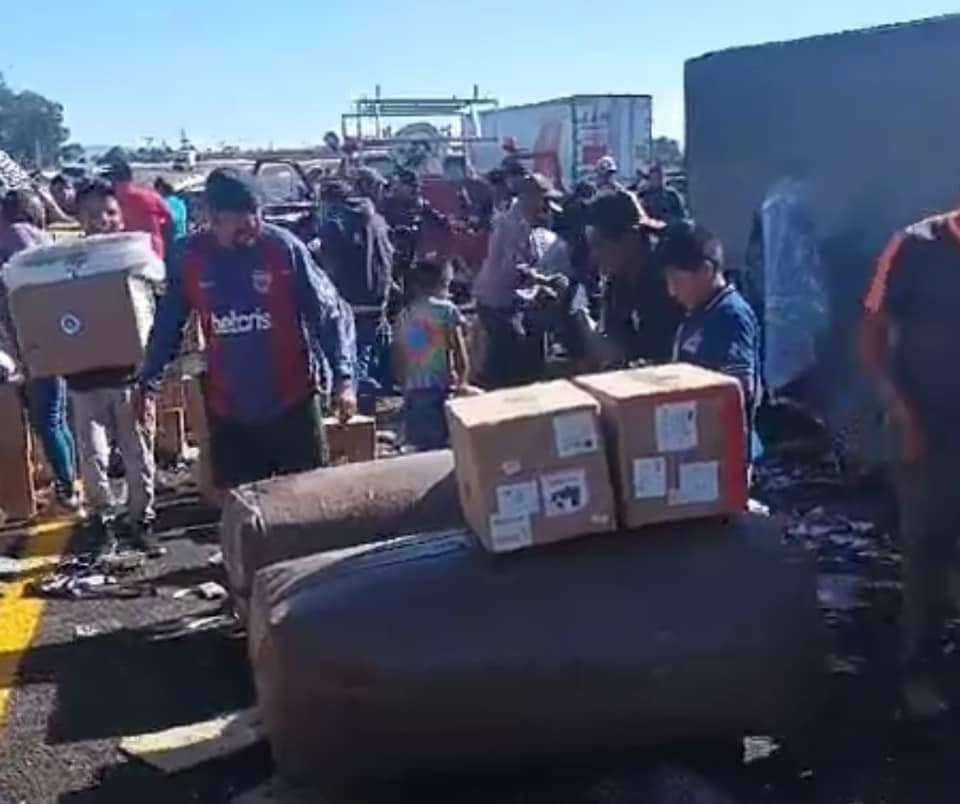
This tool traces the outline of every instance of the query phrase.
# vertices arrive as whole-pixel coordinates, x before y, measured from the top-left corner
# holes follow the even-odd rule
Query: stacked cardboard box
[[[578,377],[573,381],[599,401],[613,465],[621,527],[630,528],[652,523],[742,512],[747,504],[747,448],[743,399],[739,383],[732,377],[685,364],[661,366]]]
[[[450,401],[448,412],[461,501],[467,520],[489,551],[502,552],[614,529],[617,523],[625,529],[661,522],[699,518],[743,512],[747,502],[747,444],[742,392],[736,379],[685,364],[673,365],[576,377],[573,383],[558,381]]]
[[[504,552],[614,529],[616,525],[608,465],[599,422],[600,405],[588,394],[566,381],[555,381],[449,401],[447,408],[461,502],[467,520],[489,551]]]

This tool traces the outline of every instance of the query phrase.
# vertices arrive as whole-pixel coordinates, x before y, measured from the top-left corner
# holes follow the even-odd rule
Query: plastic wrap
[[[769,390],[776,391],[798,379],[816,365],[816,339],[828,328],[829,310],[827,296],[821,280],[822,273],[821,262],[808,186],[801,180],[783,178],[768,193],[760,210],[763,244],[762,276],[759,283],[762,293],[761,303],[765,336],[764,379]]]

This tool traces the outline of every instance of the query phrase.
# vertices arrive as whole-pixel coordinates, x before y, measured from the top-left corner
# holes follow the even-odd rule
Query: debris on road
[[[258,711],[254,707],[246,710],[222,715],[207,721],[172,728],[158,732],[126,737],[121,740],[119,747],[124,753],[141,760],[166,773],[175,773],[211,760],[230,755],[252,746],[264,738]]]
[[[748,765],[761,760],[769,758],[780,749],[780,744],[775,741],[772,737],[766,736],[748,736],[743,738],[743,764]]]
[[[195,586],[178,590],[172,595],[173,599],[182,599],[191,596],[195,596],[205,600],[217,600],[226,598],[229,592],[221,585],[212,581],[208,581]]]

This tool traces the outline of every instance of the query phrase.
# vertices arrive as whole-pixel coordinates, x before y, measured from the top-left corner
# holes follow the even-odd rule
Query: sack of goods
[[[23,362],[33,378],[76,374],[87,371],[135,366],[142,362],[155,311],[155,292],[165,276],[164,264],[152,250],[149,235],[137,232],[96,236],[21,252],[12,258],[5,268],[3,274]]]
[[[225,567],[237,611],[244,619],[256,571],[274,562],[403,535],[463,526],[463,518],[457,494],[453,455],[448,449],[381,460],[331,467],[250,484],[230,494],[224,506],[220,533]]]
[[[334,785],[373,777],[487,768],[600,756],[678,741],[788,733],[815,716],[822,688],[825,636],[817,605],[814,562],[800,550],[782,543],[777,524],[768,518],[744,515],[647,527],[642,533],[619,532],[506,555],[489,554],[468,532],[415,536],[275,564],[257,573],[249,620],[248,645],[262,714],[278,769],[291,778]]]

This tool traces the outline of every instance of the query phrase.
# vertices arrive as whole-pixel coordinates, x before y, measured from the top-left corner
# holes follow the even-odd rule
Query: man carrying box
[[[115,441],[122,453],[129,495],[129,516],[130,538],[133,546],[154,557],[163,554],[151,532],[154,520],[155,480],[154,440],[155,436],[155,408],[150,404],[139,416],[134,404],[135,365],[125,368],[90,371],[66,377],[72,395],[81,469],[87,501],[92,507],[97,535],[107,543],[101,548],[109,552],[114,546],[113,526],[116,506],[108,475],[111,441]],[[78,219],[86,235],[109,234],[123,231],[124,221],[115,192],[109,184],[98,180],[81,186],[76,197]]]
[[[287,231],[262,221],[253,176],[222,168],[209,175],[205,197],[211,220],[210,230],[190,237],[168,267],[168,284],[150,337],[140,383],[143,404],[151,400],[159,388],[164,367],[176,357],[189,313],[196,311],[207,342],[208,371],[204,388],[216,485],[223,489],[271,476],[309,470],[325,464],[326,454],[316,382],[318,364],[326,358],[334,375],[334,401],[341,421],[348,421],[356,411],[355,378],[356,351],[353,315],[326,275],[317,267],[305,246]]]

